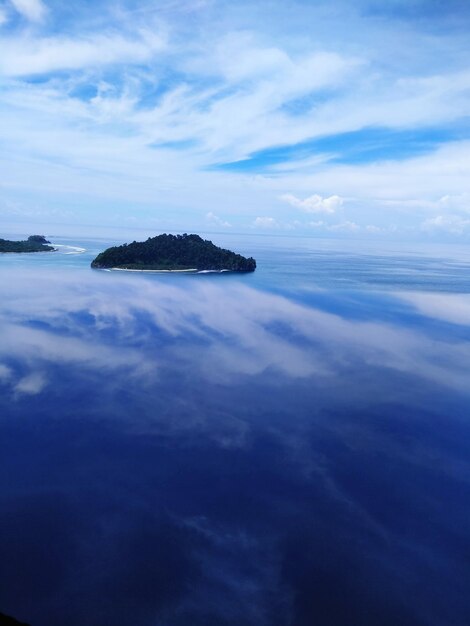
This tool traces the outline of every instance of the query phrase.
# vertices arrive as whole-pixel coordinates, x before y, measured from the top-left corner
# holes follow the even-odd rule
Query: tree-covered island
[[[44,236],[38,235],[32,235],[27,240],[21,241],[12,241],[0,238],[0,253],[23,253],[38,252],[53,251],[54,247],[46,244],[50,243]]]
[[[91,264],[91,267],[101,269],[108,268],[138,270],[153,270],[180,271],[189,270],[206,271],[210,270],[219,271],[226,270],[234,272],[253,272],[256,267],[256,261],[252,258],[247,258],[228,250],[219,247],[195,234],[174,235],[170,234],[163,234],[152,238],[148,238],[145,242],[137,242],[109,248],[97,256]]]

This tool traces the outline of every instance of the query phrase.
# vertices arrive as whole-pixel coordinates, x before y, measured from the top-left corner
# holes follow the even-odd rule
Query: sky
[[[320,1],[241,0],[79,1],[67,4],[56,0],[0,0],[0,229],[21,232],[32,224],[69,233],[143,229],[153,232],[199,232],[268,233],[323,237],[385,238],[464,241],[470,236],[470,6],[466,0],[348,0]]]

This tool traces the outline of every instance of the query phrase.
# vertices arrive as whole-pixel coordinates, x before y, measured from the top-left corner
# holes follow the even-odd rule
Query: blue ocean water
[[[99,251],[119,241],[54,238],[58,252],[30,255],[5,255],[0,258],[0,610],[34,626],[229,626],[360,626],[463,626],[470,623],[469,574],[470,520],[470,252],[462,248],[233,235],[210,235],[213,242],[257,258],[257,272],[245,275],[154,275],[90,270],[89,263]]]

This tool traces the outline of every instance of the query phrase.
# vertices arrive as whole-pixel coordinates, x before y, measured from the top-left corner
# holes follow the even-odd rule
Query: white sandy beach
[[[139,273],[155,273],[159,274],[174,273],[183,273],[185,274],[190,273],[195,274],[218,273],[231,272],[227,269],[217,270],[199,270],[195,268],[176,270],[161,270],[139,269],[131,269],[115,267],[112,268],[100,268],[106,271],[138,272]]]
[[[71,246],[63,244],[49,244],[52,245],[57,251],[61,251],[58,249],[70,249],[70,252],[64,252],[62,253],[68,255],[71,254],[82,254],[87,251],[85,250],[87,249],[75,246]]]
[[[192,269],[174,270],[147,270],[120,268],[116,267],[114,268],[110,268],[109,272],[110,271],[136,272],[147,273],[198,273],[198,270],[196,268]]]

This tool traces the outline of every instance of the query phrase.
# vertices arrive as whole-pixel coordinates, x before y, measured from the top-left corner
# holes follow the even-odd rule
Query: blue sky
[[[319,236],[435,238],[462,241],[470,234],[470,8],[465,1],[373,0],[227,2],[215,0],[105,1],[64,3],[57,0],[0,0],[0,224],[6,232],[33,224],[68,232],[118,229],[271,232]]]

